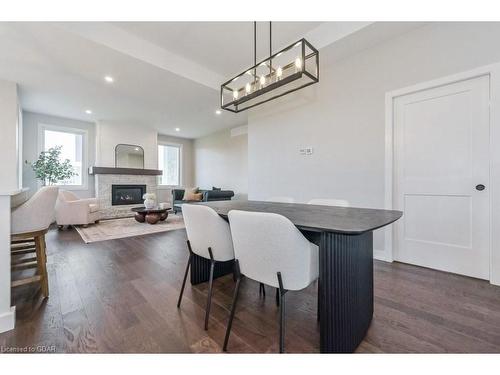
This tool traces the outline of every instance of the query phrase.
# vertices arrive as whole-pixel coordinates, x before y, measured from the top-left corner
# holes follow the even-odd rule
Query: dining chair
[[[295,203],[295,202],[294,198],[290,197],[282,196],[276,196],[265,199],[265,201],[269,202],[288,203]]]
[[[12,211],[11,218],[11,264],[12,276],[11,287],[16,287],[36,283],[40,284],[43,297],[49,297],[48,275],[46,265],[47,261],[45,235],[55,216],[55,206],[58,193],[58,187],[48,186],[40,189],[27,201]],[[36,269],[34,276],[26,275],[30,269]]]
[[[290,290],[295,291],[304,289],[318,278],[319,270],[318,247],[308,241],[289,219],[281,215],[270,213],[262,213],[233,210],[228,213],[235,255],[235,271],[236,283],[230,315],[224,342],[223,350],[227,351],[229,337],[236,309],[241,281],[243,276],[279,289],[280,337],[280,353],[284,353],[285,339],[285,295]]]
[[[308,203],[308,204],[315,205],[336,206],[343,207],[349,207],[350,205],[348,201],[347,200],[339,199],[311,199]]]
[[[217,262],[223,262],[235,259],[234,256],[233,246],[229,224],[223,219],[211,208],[203,205],[183,204],[182,208],[184,221],[188,238],[187,245],[189,252],[189,257],[177,305],[178,309],[181,303],[188,273],[192,263],[194,254],[210,260],[209,285],[206,308],[204,329],[208,330],[208,324],[213,286],[214,267]]]

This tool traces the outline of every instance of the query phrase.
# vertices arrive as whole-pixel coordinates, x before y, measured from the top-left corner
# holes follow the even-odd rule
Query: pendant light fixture
[[[240,74],[221,85],[221,108],[236,113],[243,111],[313,84],[319,82],[319,52],[306,39],[301,39],[276,53],[272,54],[272,23],[269,21],[269,57],[258,63],[256,59],[256,22],[254,22],[254,65]]]

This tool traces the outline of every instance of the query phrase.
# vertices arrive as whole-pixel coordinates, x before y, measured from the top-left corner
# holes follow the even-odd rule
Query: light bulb
[[[245,90],[248,95],[251,91],[251,87],[250,83],[247,83],[245,86]]]
[[[263,74],[260,78],[260,85],[263,86],[265,85],[266,81],[266,79],[264,75]]]
[[[238,99],[238,94],[239,96],[238,90],[233,90],[233,99],[236,99],[234,100]]]
[[[278,67],[276,72],[277,80],[281,80],[283,72],[281,67]]]
[[[302,61],[300,57],[297,57],[295,61],[295,66],[297,70],[300,70],[302,67]]]

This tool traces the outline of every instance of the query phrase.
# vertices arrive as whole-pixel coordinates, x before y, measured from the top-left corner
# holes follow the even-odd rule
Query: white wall
[[[14,310],[10,305],[10,230],[11,194],[20,187],[20,182],[19,159],[21,132],[20,134],[19,112],[17,84],[0,80],[0,150],[2,150],[2,160],[0,168],[0,333],[14,328],[15,315]]]
[[[115,146],[118,144],[129,144],[141,146],[144,150],[144,169],[157,169],[158,165],[157,154],[158,156],[157,145],[157,139],[158,135],[156,130],[140,125],[134,124],[99,121],[96,125],[96,165],[102,167],[115,167]]]
[[[95,124],[91,122],[87,122],[60,117],[24,111],[23,116],[23,185],[31,190],[28,192],[32,195],[38,190],[38,182],[35,177],[35,174],[30,164],[36,160],[38,156],[39,134],[38,129],[40,124],[58,126],[56,127],[82,129],[87,131],[88,167],[95,164]],[[86,189],[78,190],[72,191],[82,198],[95,197],[94,188],[94,176],[88,175],[88,185]],[[88,174],[87,169],[83,173]]]
[[[4,81],[0,81],[0,130],[1,128],[0,144],[2,152],[2,161],[0,171],[0,191],[6,191],[18,189],[20,187],[19,168],[19,160],[20,140],[22,136],[20,133],[19,114],[18,99],[18,91],[16,83]]]
[[[163,135],[158,135],[158,144],[170,144],[181,145],[181,183],[182,187],[191,187],[195,184],[194,179],[193,143],[195,142],[191,139],[188,139]],[[159,186],[158,191],[158,202],[172,202],[171,188],[168,188]]]
[[[195,185],[205,189],[210,189],[214,186],[224,189],[233,190],[235,193],[235,199],[246,199],[248,191],[248,136],[244,134],[232,137],[229,128],[195,140],[194,145]]]
[[[384,149],[385,93],[406,86],[500,61],[500,49],[496,48],[500,41],[500,23],[436,23],[415,30],[340,61],[328,63],[328,48],[320,51],[321,69],[320,83],[252,110],[249,115],[249,199],[260,199],[275,195],[289,195],[300,201],[306,201],[312,198],[328,197],[348,199],[354,206],[375,207],[384,207]],[[383,236],[380,230],[375,236],[374,249],[384,250]],[[298,149],[306,145],[315,148],[312,156],[300,156]]]

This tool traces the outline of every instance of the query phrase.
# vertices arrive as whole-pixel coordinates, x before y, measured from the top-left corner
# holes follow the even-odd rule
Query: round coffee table
[[[172,209],[169,207],[159,207],[157,206],[150,209],[143,207],[138,207],[130,209],[136,213],[134,217],[136,221],[142,223],[146,222],[150,224],[155,224],[159,221],[163,221],[167,219],[168,215],[168,210]]]

